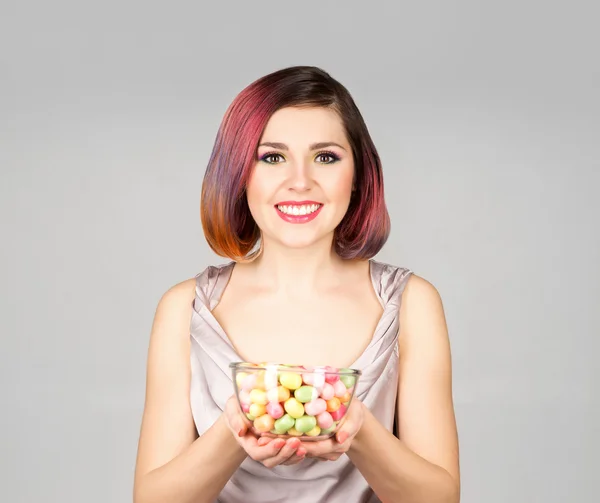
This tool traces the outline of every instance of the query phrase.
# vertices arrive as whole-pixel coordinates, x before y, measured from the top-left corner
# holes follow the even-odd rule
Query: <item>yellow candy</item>
[[[299,437],[303,435],[303,433],[298,431],[293,427],[287,431],[287,433],[288,435],[296,437]]]
[[[284,404],[284,408],[289,415],[295,419],[302,417],[304,414],[304,405],[294,398],[289,398]]]
[[[253,425],[256,430],[261,433],[266,433],[271,431],[274,427],[274,419],[267,414],[265,414],[255,419]]]
[[[284,402],[290,398],[290,390],[282,386],[278,386],[277,388],[270,389],[267,393],[267,395],[269,402],[277,402],[279,403]]]
[[[253,389],[250,393],[250,401],[254,404],[267,405],[268,401],[267,395],[265,391],[260,389]]]
[[[239,389],[240,388],[242,387],[242,381],[246,378],[248,374],[244,372],[241,372],[236,374],[236,383]]]
[[[252,416],[257,417],[261,416],[265,414],[266,414],[266,406],[262,404],[258,403],[254,403],[249,407],[249,412]]]
[[[315,426],[313,429],[306,433],[307,436],[315,437],[321,434],[321,429],[319,426]]]
[[[256,373],[257,380],[256,381],[256,388],[258,388],[264,390],[265,388],[265,371],[260,371]]]
[[[279,380],[282,385],[290,390],[296,390],[302,386],[302,377],[300,374],[291,372],[282,372],[280,375]]]

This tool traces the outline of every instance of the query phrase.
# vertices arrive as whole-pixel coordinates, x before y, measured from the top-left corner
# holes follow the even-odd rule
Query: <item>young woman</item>
[[[216,139],[202,187],[201,218],[207,242],[218,255],[232,259],[224,265],[212,266],[167,291],[158,304],[149,345],[146,399],[139,444],[134,493],[135,503],[260,502],[352,503],[356,502],[455,503],[459,501],[458,443],[452,397],[451,353],[440,295],[431,284],[408,269],[372,260],[388,238],[390,224],[386,208],[380,160],[362,117],[347,89],[320,68],[302,66],[287,68],[262,77],[241,92],[227,110]],[[266,362],[355,368],[363,371],[343,426],[332,440],[311,441],[257,438],[249,432],[234,397],[229,364],[234,361]]]

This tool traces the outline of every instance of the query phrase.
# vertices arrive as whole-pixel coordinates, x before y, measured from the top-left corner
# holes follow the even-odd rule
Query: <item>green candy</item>
[[[356,381],[355,376],[346,374],[341,374],[343,375],[340,375],[340,379],[347,389],[352,387],[354,386]],[[339,369],[340,373],[346,372],[350,373],[352,369],[345,368]]]
[[[294,391],[294,396],[299,402],[303,403],[307,403],[317,398],[318,394],[317,390],[312,386],[302,386]]]
[[[295,429],[302,433],[307,433],[313,429],[314,429],[317,423],[316,417],[312,416],[305,415],[295,420]]]
[[[252,415],[248,413],[247,412],[246,416],[250,421],[254,421],[255,419],[256,418]]]
[[[288,414],[286,414],[275,421],[274,425],[274,429],[277,434],[285,434],[290,428],[294,427],[295,423],[295,419]]]

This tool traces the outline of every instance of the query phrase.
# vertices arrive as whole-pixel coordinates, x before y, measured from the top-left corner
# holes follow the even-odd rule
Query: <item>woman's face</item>
[[[330,109],[317,107],[307,108],[288,107],[276,111],[269,120],[259,143],[256,162],[247,187],[247,198],[251,213],[262,232],[266,242],[273,241],[290,248],[299,248],[309,246],[323,240],[332,240],[334,230],[343,218],[348,208],[352,191],[354,175],[354,165],[351,147],[347,140],[341,120],[337,113]]]

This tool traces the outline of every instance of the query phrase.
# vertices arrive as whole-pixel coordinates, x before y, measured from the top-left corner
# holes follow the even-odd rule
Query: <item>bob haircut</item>
[[[322,69],[312,66],[293,66],[276,71],[260,78],[241,91],[227,109],[219,129],[203,180],[201,195],[201,222],[207,242],[217,255],[242,262],[255,259],[262,250],[261,233],[250,212],[246,194],[246,187],[257,158],[258,144],[268,121],[274,112],[285,107],[327,107],[337,112],[341,119],[352,151],[355,169],[355,188],[348,210],[334,233],[334,247],[338,255],[345,259],[370,259],[380,251],[389,236],[390,221],[384,198],[383,176],[380,159],[361,114],[347,89]],[[260,240],[260,249],[250,254]]]

